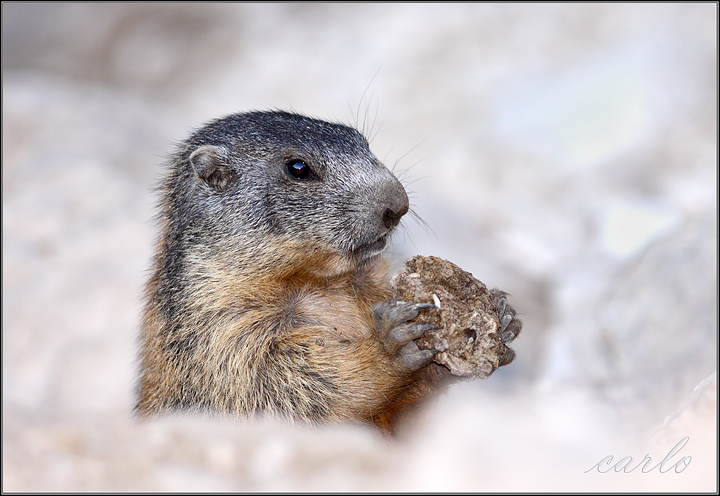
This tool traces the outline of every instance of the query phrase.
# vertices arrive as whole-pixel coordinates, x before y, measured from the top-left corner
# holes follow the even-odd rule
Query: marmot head
[[[255,244],[258,250],[273,240],[280,240],[299,250],[329,251],[342,259],[346,270],[380,254],[385,247],[388,239],[409,207],[407,194],[399,181],[371,152],[367,140],[356,129],[340,124],[326,122],[292,113],[267,111],[236,114],[213,121],[197,131],[183,144],[173,160],[173,169],[165,186],[165,216],[171,220],[167,235],[179,239],[189,230],[206,238],[222,239],[225,247],[233,240],[246,247]]]

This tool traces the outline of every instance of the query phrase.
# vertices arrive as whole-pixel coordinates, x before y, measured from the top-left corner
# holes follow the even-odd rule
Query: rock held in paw
[[[501,340],[499,320],[494,298],[484,284],[451,262],[435,257],[415,256],[405,261],[402,270],[391,282],[395,299],[423,303],[434,303],[440,310],[423,312],[414,320],[419,323],[436,325],[441,329],[428,331],[416,341],[420,349],[440,351],[435,356],[434,361],[448,368],[454,376],[486,378],[507,361],[508,356],[512,353]]]

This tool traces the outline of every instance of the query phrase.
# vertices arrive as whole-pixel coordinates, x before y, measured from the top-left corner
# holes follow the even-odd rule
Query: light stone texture
[[[716,491],[717,353],[717,3],[505,4],[68,4],[2,3],[2,323],[3,491],[288,491],[292,490],[543,491]],[[279,107],[353,124],[372,137],[371,148],[407,184],[414,210],[428,227],[407,217],[390,250],[398,269],[404,259],[419,253],[448,259],[486,284],[507,291],[525,326],[513,346],[518,358],[485,380],[459,383],[435,401],[392,443],[366,428],[346,426],[309,431],[268,420],[247,423],[180,416],[140,424],[132,416],[142,292],[155,239],[153,189],[172,146],[206,121],[232,112]],[[606,455],[662,458],[686,435],[689,440],[676,457],[693,456],[683,473],[585,473]]]

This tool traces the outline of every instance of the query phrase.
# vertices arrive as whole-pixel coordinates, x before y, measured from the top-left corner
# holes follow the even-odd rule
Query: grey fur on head
[[[401,182],[371,153],[367,140],[357,130],[342,124],[327,122],[293,113],[274,111],[259,111],[231,115],[213,121],[198,130],[182,144],[172,161],[173,167],[164,184],[163,216],[174,221],[168,232],[168,242],[178,242],[199,228],[205,240],[210,235],[223,237],[225,247],[229,237],[236,237],[240,243],[251,234],[286,236],[296,240],[322,244],[360,260],[377,255],[385,246],[387,239],[408,209],[408,198]]]

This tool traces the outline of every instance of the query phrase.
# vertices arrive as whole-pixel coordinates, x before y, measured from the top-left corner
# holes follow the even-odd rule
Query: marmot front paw
[[[431,303],[412,303],[396,300],[390,300],[374,305],[372,309],[376,323],[376,332],[385,349],[393,358],[394,365],[398,371],[409,373],[416,371],[429,364],[438,352],[437,350],[421,350],[414,340],[422,336],[426,331],[440,329],[436,325],[407,323],[416,318],[421,310],[439,308]]]
[[[522,328],[522,322],[516,318],[516,311],[511,307],[507,301],[507,293],[496,288],[489,291],[494,298],[500,323],[500,334],[503,343],[508,343],[513,341],[519,334]]]
[[[519,334],[522,328],[522,322],[516,316],[516,311],[511,307],[507,301],[507,293],[496,288],[489,291],[494,298],[500,324],[500,334],[502,343],[505,344],[512,342]],[[500,366],[506,365],[512,362],[515,357],[513,349],[507,348],[500,362]]]

